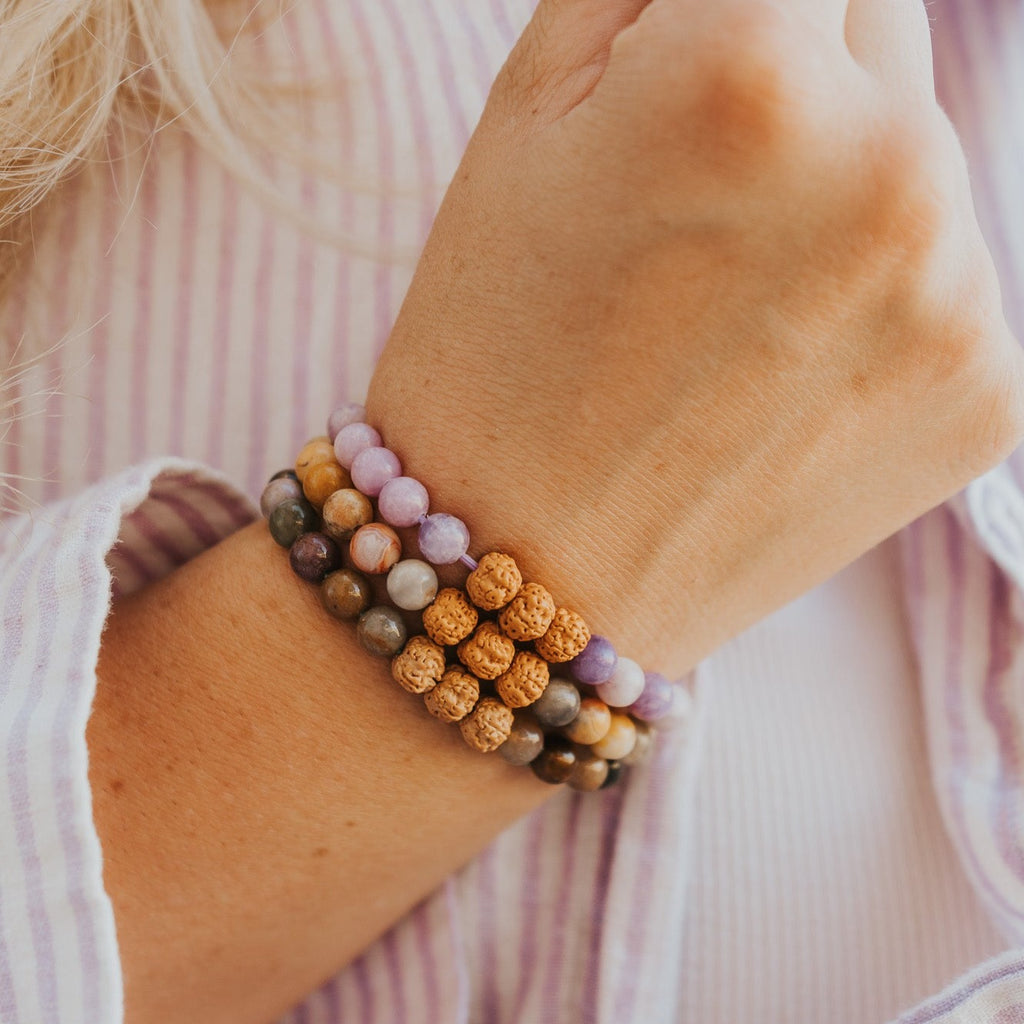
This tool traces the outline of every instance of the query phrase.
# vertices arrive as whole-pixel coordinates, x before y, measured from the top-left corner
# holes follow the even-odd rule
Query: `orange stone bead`
[[[584,745],[589,745],[599,742],[608,732],[611,725],[611,712],[605,703],[598,698],[589,697],[582,699],[580,709],[575,719],[563,728],[564,735],[574,742]]]
[[[633,721],[627,714],[616,712],[611,712],[609,729],[601,739],[591,744],[592,752],[602,758],[613,760],[624,758],[632,751],[637,739],[636,727]]]
[[[295,461],[295,471],[299,481],[303,482],[306,474],[311,466],[322,463],[337,462],[334,448],[327,436],[322,436],[311,439],[300,451]]]
[[[317,509],[322,509],[325,502],[334,492],[351,486],[351,479],[347,471],[336,462],[322,462],[311,465],[308,469],[302,482],[303,491],[308,501]]]

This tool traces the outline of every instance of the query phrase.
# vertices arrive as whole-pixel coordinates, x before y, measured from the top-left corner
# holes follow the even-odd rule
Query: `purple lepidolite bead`
[[[426,560],[435,565],[444,565],[456,562],[467,552],[470,539],[469,530],[461,520],[454,516],[443,513],[436,513],[429,516],[421,523],[418,534],[418,544],[421,553]]]
[[[632,705],[629,710],[634,716],[646,721],[655,721],[668,713],[673,703],[673,686],[665,676],[656,672],[646,672],[645,677],[645,684],[644,689],[640,696]]]
[[[410,527],[416,524],[422,516],[426,515],[429,505],[429,498],[427,490],[423,484],[411,477],[399,476],[385,482],[380,490],[378,497],[378,509],[381,516],[386,522],[395,527]]]
[[[327,424],[327,435],[333,444],[338,433],[345,427],[352,423],[365,421],[365,407],[356,403],[345,403],[330,414]]]
[[[381,446],[382,442],[380,434],[372,427],[365,423],[355,422],[344,426],[335,437],[334,444],[335,457],[344,468],[349,469],[355,457],[366,448]]]
[[[353,485],[364,494],[376,498],[385,483],[400,476],[402,471],[400,459],[386,447],[374,446],[365,449],[358,453],[353,460],[350,469]]]
[[[570,670],[576,679],[583,683],[594,685],[605,682],[610,679],[618,661],[618,657],[614,647],[608,639],[600,635],[593,634],[583,651],[569,663]]]

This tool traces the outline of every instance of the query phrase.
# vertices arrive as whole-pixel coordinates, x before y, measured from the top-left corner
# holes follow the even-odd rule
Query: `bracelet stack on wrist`
[[[301,450],[292,469],[273,475],[261,495],[261,508],[275,542],[289,549],[291,566],[299,577],[319,585],[322,604],[333,617],[355,623],[359,642],[370,653],[391,659],[391,675],[408,692],[421,696],[429,713],[458,727],[468,746],[481,752],[498,751],[509,764],[528,765],[542,781],[593,791],[616,783],[625,767],[641,762],[652,747],[651,723],[672,716],[687,694],[658,673],[646,672],[633,660],[619,656],[608,639],[592,633],[580,614],[558,604],[543,585],[525,581],[512,556],[490,551],[477,561],[468,555],[471,534],[462,519],[442,512],[429,513],[428,490],[417,480],[402,475],[401,462],[364,418],[364,407],[350,403],[330,415],[327,435],[310,440]],[[440,588],[434,567],[461,562],[470,571],[463,587]],[[416,527],[420,558],[403,558],[398,529]],[[375,600],[373,579],[383,579],[387,600]],[[406,622],[415,612],[418,629],[410,631]]]

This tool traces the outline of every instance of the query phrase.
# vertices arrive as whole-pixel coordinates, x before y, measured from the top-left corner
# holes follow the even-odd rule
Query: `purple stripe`
[[[398,926],[391,928],[383,939],[384,954],[389,982],[389,986],[393,999],[393,1016],[389,1018],[390,1024],[405,1024],[408,1020],[408,1015],[405,988],[407,980],[403,975],[401,959],[398,954],[397,943]]]
[[[246,483],[250,493],[258,493],[267,476],[267,456],[269,451],[268,428],[271,417],[268,383],[269,373],[270,321],[270,302],[274,273],[272,221],[265,213],[261,224],[258,248],[259,252],[255,277],[254,312],[254,324],[250,370],[250,403]]]
[[[57,1021],[58,1004],[53,936],[45,898],[46,884],[32,818],[32,803],[27,753],[30,720],[42,697],[57,629],[57,609],[46,599],[55,593],[55,558],[47,558],[36,545],[27,553],[4,603],[3,665],[12,667],[24,650],[24,631],[11,628],[16,616],[20,624],[22,608],[33,608],[37,614],[42,650],[31,651],[33,666],[21,695],[22,701],[10,723],[6,775],[14,811],[13,828],[25,878],[25,910],[31,935],[33,971],[41,1019],[31,1022]],[[42,561],[41,571],[33,593],[29,594],[29,583],[37,564]],[[5,1020],[4,1024],[17,1024],[16,1020]],[[26,669],[24,658],[20,668]]]
[[[361,1010],[357,1020],[361,1022],[373,1022],[376,1017],[376,1005],[375,994],[369,978],[367,959],[365,954],[354,962],[351,969],[355,976],[357,988],[360,998],[360,1004]]]
[[[495,1020],[498,1012],[500,972],[500,961],[497,948],[494,922],[498,920],[499,910],[497,895],[497,872],[498,849],[496,843],[491,843],[476,861],[477,882],[475,892],[477,939],[481,968],[481,995],[484,1020]]]
[[[390,128],[392,117],[380,68],[376,61],[369,62],[369,78],[374,107],[374,122],[377,127],[379,178],[392,188],[394,183],[394,154]],[[379,355],[389,335],[391,326],[391,275],[388,267],[380,262],[376,270],[374,292],[375,296],[374,351]],[[391,251],[394,241],[394,216],[391,204],[382,197],[378,202],[378,235],[382,251]],[[373,55],[376,51],[361,0],[352,0],[351,11],[353,22],[362,52]]]
[[[557,952],[565,949],[565,935],[569,912],[570,897],[575,887],[576,852],[579,842],[579,828],[583,800],[588,799],[584,794],[574,793],[570,798],[565,834],[556,853],[559,861],[559,876],[558,894],[549,929],[551,936],[550,947]],[[542,988],[542,1005],[546,1008],[561,1007],[560,995],[562,986],[567,981],[573,982],[578,979],[567,978],[561,957],[557,955],[548,957]]]
[[[430,1021],[441,1020],[442,1004],[438,974],[438,965],[434,947],[434,934],[429,917],[429,901],[424,901],[414,910],[412,923],[418,951],[423,964],[423,971],[426,982],[424,1000],[427,1010],[424,1019]]]
[[[966,985],[951,992],[944,994],[907,1014],[899,1016],[897,1024],[925,1024],[957,1009],[986,987],[1013,977],[1019,975],[1024,983],[1024,963],[1018,960],[1010,964],[1004,964],[974,978]]]
[[[540,908],[540,885],[538,881],[542,876],[543,853],[545,846],[545,834],[549,815],[542,811],[534,814],[530,822],[526,852],[519,877],[530,880],[523,901],[525,911],[530,911],[521,929],[519,955],[517,962],[519,969],[518,983],[515,987],[516,998],[514,1011],[509,1014],[509,1019],[517,1021],[523,1020],[523,1008],[529,993],[529,981],[536,977],[540,933],[542,926]],[[487,979],[484,1021],[497,1020],[498,994],[493,988],[497,981],[496,969]],[[493,922],[488,927],[494,927]]]
[[[1021,803],[1020,779],[1024,776],[1024,763],[1015,729],[1017,718],[1014,707],[1013,651],[1020,649],[1019,629],[1015,629],[1011,608],[1011,588],[1005,574],[993,563],[989,563],[990,583],[990,655],[983,693],[983,703],[987,719],[992,727],[998,749],[998,776],[991,795],[990,821],[997,848],[1008,868],[1019,881],[1024,881],[1024,850],[1021,845],[1019,810]]]
[[[963,536],[952,512],[948,507],[943,507],[928,516],[945,535],[945,550],[950,580],[944,636],[946,640],[945,656],[946,678],[944,701],[945,712],[950,725],[949,755],[950,767],[947,790],[954,829],[959,838],[961,853],[972,870],[976,884],[998,910],[1011,920],[1018,914],[990,879],[974,846],[972,831],[966,815],[966,798],[962,792],[961,781],[965,774],[965,765],[970,763],[966,739],[967,730],[964,722],[962,660],[963,656],[964,600],[967,576],[963,553],[970,541]]]
[[[465,1024],[469,1019],[470,993],[470,982],[468,970],[462,920],[457,903],[456,884],[452,878],[447,878],[444,884],[445,907],[451,933],[452,963],[456,979],[456,1016],[451,1024]]]
[[[182,146],[182,196],[179,216],[181,236],[178,263],[175,279],[178,299],[176,304],[172,336],[173,350],[171,373],[172,387],[167,397],[170,405],[169,449],[172,454],[183,454],[185,446],[186,398],[188,394],[188,382],[190,359],[194,331],[192,321],[196,268],[200,263],[196,251],[198,243],[199,197],[196,145],[192,139],[185,139]],[[213,344],[222,344],[223,340],[214,338]]]
[[[107,524],[110,509],[94,509],[87,525],[79,560],[78,581],[88,581],[90,587],[82,586],[83,599],[73,633],[71,668],[54,721],[53,748],[55,756],[52,783],[56,801],[58,827],[65,862],[78,878],[84,874],[84,853],[76,827],[75,785],[88,785],[87,776],[84,780],[75,773],[78,767],[85,767],[88,754],[81,765],[73,765],[70,735],[81,693],[92,685],[85,676],[93,677],[94,667],[91,663],[87,666],[76,656],[87,649],[93,633],[97,602],[101,600],[101,580],[93,578],[93,560],[97,554],[95,547]],[[93,917],[94,897],[103,892],[102,875],[94,879],[97,888],[90,894],[88,878],[69,890],[69,900],[76,929],[83,982],[82,1001],[85,1021],[102,1020],[100,988],[101,965]],[[84,736],[76,735],[76,741],[84,742]]]
[[[152,484],[150,495],[151,499],[165,502],[180,501],[182,491],[202,496],[219,509],[230,521],[234,527],[240,528],[252,522],[256,517],[246,500],[236,495],[219,482],[205,478],[196,471],[180,473],[175,469],[158,476]],[[212,539],[213,544],[224,538],[218,531]]]
[[[585,1024],[597,1024],[599,1018],[600,968],[605,937],[608,921],[606,911],[611,873],[625,792],[620,788],[614,788],[607,794],[602,812],[603,821],[599,863],[595,884],[595,901],[589,929],[589,949],[584,971],[581,1005],[581,1021]]]

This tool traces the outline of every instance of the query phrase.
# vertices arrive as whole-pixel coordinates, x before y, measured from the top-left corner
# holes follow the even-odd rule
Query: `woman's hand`
[[[712,5],[683,0],[545,0],[501,76],[442,208],[395,331],[372,382],[369,415],[442,507],[469,520],[476,552],[502,547],[646,663],[681,672],[746,625],[833,572],[1006,456],[1024,433],[1021,355],[1002,318],[997,280],[975,221],[962,152],[933,95],[927,16],[918,0],[726,0]]]

